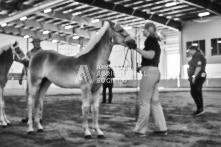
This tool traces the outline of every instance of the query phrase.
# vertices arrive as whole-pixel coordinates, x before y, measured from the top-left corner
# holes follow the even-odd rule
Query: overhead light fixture
[[[53,42],[51,43],[57,43],[59,41],[55,39],[51,41]]]
[[[84,29],[84,24],[81,24],[80,27],[82,29]]]
[[[64,14],[70,13],[74,10],[70,9],[69,10],[63,11],[63,15]]]
[[[154,12],[150,12],[151,15],[152,13],[152,15],[156,13]]]
[[[44,33],[42,34],[49,34],[51,32],[47,30],[46,30],[42,32]]]
[[[178,18],[174,18],[175,21],[181,20]]]
[[[221,40],[219,40],[216,42],[220,44],[221,42]]]
[[[80,12],[76,12],[71,14],[74,16],[79,15],[82,13]]]
[[[25,35],[25,36],[22,37],[25,38],[26,38],[26,39],[30,37],[29,35]]]
[[[74,27],[72,25],[68,25],[64,27],[66,28],[64,29],[70,29]]]
[[[165,18],[170,19],[172,18],[172,16],[168,16]]]
[[[49,9],[45,9],[44,12],[44,13],[48,13],[52,11],[52,9],[50,7]]]
[[[76,39],[74,40],[81,38],[77,35],[76,35],[72,37],[74,38],[72,39]]]
[[[99,19],[93,19],[92,18],[91,23],[96,23],[100,21]]]
[[[24,16],[20,18],[20,21],[24,21],[28,18],[25,16]]]
[[[7,23],[3,23],[2,22],[1,27],[3,27],[7,26]]]
[[[123,28],[126,30],[132,29],[132,26],[128,26],[127,24],[127,26]]]
[[[210,12],[201,12],[203,13],[199,13],[198,16],[201,17],[210,15]]]
[[[198,43],[192,43],[192,46],[198,46]]]
[[[177,2],[173,2],[165,4],[166,7],[169,7],[177,5]]]

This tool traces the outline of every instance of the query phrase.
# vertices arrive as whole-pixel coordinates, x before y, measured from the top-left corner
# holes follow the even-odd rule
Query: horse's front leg
[[[99,113],[99,105],[100,93],[100,89],[96,91],[97,92],[92,93],[92,101],[93,99],[92,112],[93,124],[93,128],[94,128],[97,134],[97,137],[100,138],[104,138],[104,134],[103,133],[100,129],[98,121]]]
[[[28,128],[27,133],[30,134],[34,131],[33,126],[33,121],[32,116],[33,106],[35,103],[35,99],[30,95],[29,94],[28,101]]]
[[[82,110],[83,118],[83,122],[82,126],[84,131],[84,136],[86,139],[90,139],[91,137],[91,132],[90,132],[88,124],[88,120],[87,119],[90,107],[89,92],[89,88],[85,87],[87,86],[83,86],[81,87],[82,91]]]
[[[35,110],[35,121],[37,124],[37,132],[43,132],[43,128],[40,122],[41,115],[40,112],[41,103],[43,100],[44,99],[40,97],[40,99],[39,97],[36,101]]]
[[[3,94],[3,87],[0,87],[0,121],[2,126],[5,127],[7,126],[7,122],[5,121],[4,112],[4,106],[5,104]]]

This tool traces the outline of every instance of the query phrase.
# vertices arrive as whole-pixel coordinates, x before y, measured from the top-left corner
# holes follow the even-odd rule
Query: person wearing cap
[[[206,74],[205,69],[207,61],[202,52],[195,46],[190,46],[187,51],[192,57],[192,58],[188,63],[189,67],[188,70],[188,74],[190,85],[190,89],[191,96],[192,96],[197,107],[196,113],[195,111],[193,114],[193,116],[198,116],[204,113],[203,102],[202,89],[204,81],[205,83],[206,78]]]
[[[103,102],[101,103],[106,103],[106,91],[107,87],[109,91],[108,90],[109,98],[108,102],[109,104],[112,103],[112,97],[113,93],[112,95],[113,82],[113,78],[115,77],[113,69],[110,67],[110,61],[108,61],[108,73],[104,83],[103,84]]]
[[[40,38],[36,37],[34,38],[33,39],[31,43],[33,44],[33,49],[32,49],[28,52],[26,53],[28,54],[26,54],[29,60],[36,54],[34,53],[36,53],[40,50],[42,50],[41,46],[40,45],[40,44],[42,40]],[[22,72],[19,80],[19,84],[22,85],[22,80],[24,75],[27,75],[27,70],[28,66],[26,67],[24,66],[22,70]]]
[[[33,44],[33,50],[32,48],[29,52],[28,51],[26,55],[29,61],[30,61],[30,59],[39,51],[43,49],[41,48],[40,44],[42,40],[40,38],[36,37],[34,38],[33,39],[31,43]],[[27,76],[28,63],[27,65],[23,65],[25,66],[23,67],[21,75],[19,80],[19,84],[22,85],[23,77],[26,76]],[[23,121],[21,122],[26,123],[28,120],[28,118],[26,118],[21,120]],[[28,94],[28,88],[26,88],[26,97]]]
[[[161,104],[159,100],[159,96],[158,87],[160,79],[160,72],[158,68],[158,66],[160,58],[161,50],[160,46],[158,42],[160,39],[156,32],[156,27],[153,23],[147,22],[149,23],[146,23],[143,29],[143,34],[146,38],[145,42],[144,43],[144,49],[140,49],[138,48],[134,50],[139,53],[142,57],[142,61],[141,63],[142,67],[140,69],[142,73],[142,78],[140,82],[139,104],[139,117],[134,129],[135,135],[137,135],[141,137],[144,137],[148,128],[149,119],[150,115],[150,112],[152,112],[154,120],[156,126],[156,130],[152,133],[155,135],[166,136],[168,132],[167,131],[167,127],[163,110]]]

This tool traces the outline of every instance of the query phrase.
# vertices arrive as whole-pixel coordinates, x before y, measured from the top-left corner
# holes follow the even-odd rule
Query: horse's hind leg
[[[33,108],[37,107],[36,106],[36,102],[38,102],[40,94],[40,86],[41,80],[37,82],[34,83],[36,84],[31,84],[31,82],[29,82],[29,90],[28,105],[28,132],[27,130],[28,134],[29,134],[33,132],[34,131],[33,126],[32,114]]]
[[[24,112],[23,117],[21,121],[23,123],[27,123],[28,119],[27,115],[28,117],[28,98],[30,94],[29,95],[29,91],[28,80],[26,80],[27,83],[25,91],[25,96],[27,104],[27,107]]]
[[[99,106],[100,90],[101,89],[97,90],[98,91],[92,93],[92,98],[93,102],[92,111],[93,127],[95,130],[97,134],[97,137],[100,138],[104,138],[104,135],[102,131],[100,130],[98,121],[99,107]]]
[[[0,118],[1,124],[3,127],[7,126],[7,122],[5,121],[4,112],[4,106],[5,104],[3,94],[3,87],[0,87]]]
[[[8,120],[6,114],[5,113],[5,109],[4,107],[3,112],[4,118],[6,123],[8,124],[6,125],[10,125],[10,121]]]
[[[51,84],[51,82],[49,80],[45,79],[43,79],[40,87],[40,91],[38,92],[40,92],[40,96],[38,101],[39,102],[35,104],[37,105],[36,107],[35,122],[36,120],[38,132],[42,132],[43,130],[43,128],[40,122],[41,118],[42,120],[43,110],[43,98],[45,95],[48,89]]]
[[[83,121],[83,125],[84,135],[86,139],[90,139],[91,137],[91,133],[89,129],[87,117],[89,112],[90,106],[90,101],[89,97],[90,91],[90,85],[88,84],[84,85],[82,85],[81,88],[82,92],[81,97],[82,95],[82,107]]]

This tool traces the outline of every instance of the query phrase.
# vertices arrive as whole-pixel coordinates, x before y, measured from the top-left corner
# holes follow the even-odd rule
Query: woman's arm
[[[149,59],[153,59],[155,55],[155,51],[151,50],[148,51],[142,50],[138,48],[137,47],[136,51],[141,54],[144,58]]]
[[[201,67],[196,67],[194,74],[195,77],[200,76],[198,75],[201,70]]]

